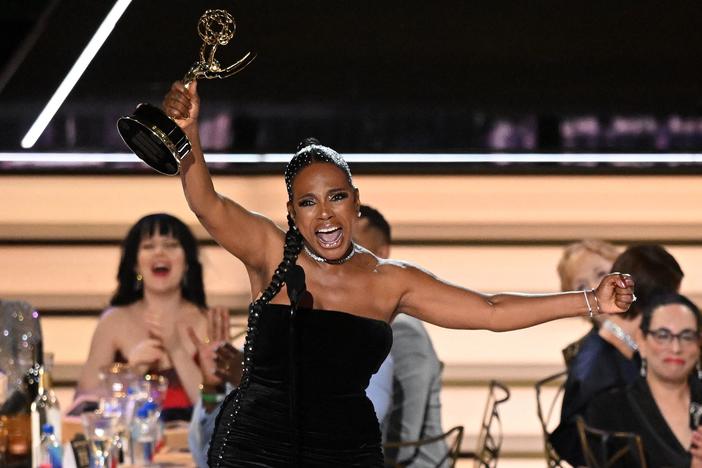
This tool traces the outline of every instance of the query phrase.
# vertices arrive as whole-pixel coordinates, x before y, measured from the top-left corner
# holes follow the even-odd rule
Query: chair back
[[[569,368],[571,363],[575,357],[578,353],[585,338],[584,336],[576,341],[569,344],[561,350],[562,354],[566,367]]]
[[[463,453],[460,455],[470,458],[474,458],[474,467],[487,468],[491,468],[496,467],[502,445],[503,437],[502,426],[499,414],[499,405],[509,400],[510,396],[510,391],[505,385],[494,380],[490,382],[487,401],[481,422],[481,426],[478,434],[476,451],[473,453]]]
[[[589,427],[582,418],[578,417],[577,426],[583,454],[587,466],[591,468],[613,468],[619,466],[647,468],[641,439],[638,434],[626,432],[611,432]]]
[[[535,387],[537,410],[537,415],[541,426],[544,444],[544,451],[548,468],[561,468],[568,466],[560,457],[550,442],[550,435],[553,430],[557,426],[564,393],[567,371],[562,371],[536,382]],[[552,390],[555,386],[555,393],[553,394],[545,388]]]
[[[448,450],[442,459],[438,461],[435,467],[445,467],[454,468],[458,457],[460,453],[464,430],[463,426],[456,426],[439,436],[427,438],[414,441],[394,442],[389,442],[384,444],[384,452],[388,453],[389,449],[399,449],[405,447],[412,447],[418,449],[423,446],[443,441],[448,448]],[[415,461],[414,456],[407,460],[395,460],[385,459],[385,467],[402,468],[409,466]]]

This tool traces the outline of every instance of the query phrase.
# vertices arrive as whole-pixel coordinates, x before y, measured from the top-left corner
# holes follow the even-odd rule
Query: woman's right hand
[[[702,425],[692,432],[691,445],[690,451],[692,456],[692,461],[691,468],[702,468]]]
[[[181,129],[186,130],[196,126],[199,114],[200,100],[197,91],[197,80],[190,83],[186,89],[182,81],[177,81],[173,83],[170,89],[164,98],[162,105],[163,109],[167,116],[171,117]]]
[[[139,342],[129,353],[127,357],[128,363],[132,366],[150,365],[161,360],[164,356],[164,350],[161,341],[154,338],[149,338]]]
[[[205,340],[201,340],[192,327],[188,327],[187,331],[192,342],[195,346],[197,350],[199,366],[203,377],[203,383],[209,385],[218,385],[222,383],[221,376],[217,375],[216,370],[216,352],[219,347],[230,340],[230,317],[228,308],[220,306],[211,308],[207,312],[207,335]]]

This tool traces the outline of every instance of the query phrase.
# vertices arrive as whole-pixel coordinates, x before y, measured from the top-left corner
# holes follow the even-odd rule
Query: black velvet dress
[[[667,423],[656,402],[645,379],[640,377],[630,386],[602,394],[593,400],[588,409],[586,419],[592,427],[612,431],[634,432],[640,435],[648,466],[654,468],[689,468],[691,461],[691,456],[688,447],[683,447]],[[689,380],[690,384],[691,401],[699,405],[702,401],[702,386],[696,376],[692,376]],[[631,464],[622,463],[614,466],[635,466]]]
[[[249,348],[245,352],[245,371],[241,387],[228,396],[219,414],[209,452],[210,467],[382,467],[381,434],[373,407],[365,392],[371,375],[376,372],[392,346],[392,330],[386,322],[335,311],[300,309],[291,322],[290,306],[265,304],[260,316],[249,318]]]

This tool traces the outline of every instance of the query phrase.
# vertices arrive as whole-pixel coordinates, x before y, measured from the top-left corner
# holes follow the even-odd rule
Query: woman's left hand
[[[625,313],[636,299],[634,293],[634,281],[630,275],[621,273],[611,273],[604,277],[594,292],[597,302],[596,304],[590,304],[594,312],[599,304],[599,313],[610,314]]]

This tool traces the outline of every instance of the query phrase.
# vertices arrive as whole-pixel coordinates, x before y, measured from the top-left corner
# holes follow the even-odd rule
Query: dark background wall
[[[672,126],[671,116],[684,119],[696,128],[701,101],[700,76],[702,9],[694,2],[627,1],[616,2],[508,1],[404,1],[254,0],[227,2],[172,0],[134,0],[125,14],[38,144],[38,148],[95,149],[119,148],[120,142],[110,134],[115,117],[130,112],[138,101],[159,102],[171,82],[181,77],[196,57],[199,43],[195,30],[198,17],[206,7],[228,8],[236,17],[240,28],[232,44],[221,50],[222,63],[229,63],[253,48],[260,54],[250,69],[226,81],[201,83],[206,119],[225,116],[224,127],[231,134],[218,150],[288,151],[300,138],[314,133],[349,151],[371,151],[533,149],[556,150],[563,146],[564,125],[573,119],[594,119],[599,133],[596,141],[585,144],[583,149],[662,149],[659,132]],[[0,147],[13,149],[96,29],[113,2],[28,0],[7,2],[1,21],[0,63],[11,64],[47,8],[54,7],[36,41],[0,94]],[[622,116],[626,119],[653,119],[655,126],[648,137],[621,145],[603,134],[618,126],[612,120]],[[499,147],[499,125],[506,125],[512,146]],[[693,139],[681,148],[688,150],[699,142]]]

